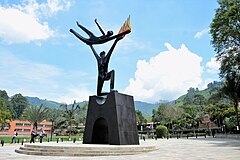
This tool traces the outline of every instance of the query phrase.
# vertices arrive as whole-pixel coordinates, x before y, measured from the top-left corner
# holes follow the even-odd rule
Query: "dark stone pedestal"
[[[133,97],[128,95],[123,94],[113,91],[105,97],[91,96],[90,95],[89,102],[87,116],[83,141],[84,144],[103,144],[124,145],[138,145],[139,143],[137,128],[136,121],[135,111]]]

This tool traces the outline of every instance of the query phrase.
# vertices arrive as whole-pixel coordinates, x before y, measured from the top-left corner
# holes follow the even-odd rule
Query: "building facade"
[[[26,121],[18,120],[12,120],[14,121],[9,121],[9,123],[8,127],[5,127],[3,131],[0,131],[0,135],[13,135],[15,128],[18,133],[18,135],[30,135],[32,130],[33,126],[30,122]],[[41,128],[44,130],[47,135],[50,135],[51,133],[52,126],[52,122],[49,122],[44,120],[44,121],[38,124],[38,131],[36,132],[39,132]]]

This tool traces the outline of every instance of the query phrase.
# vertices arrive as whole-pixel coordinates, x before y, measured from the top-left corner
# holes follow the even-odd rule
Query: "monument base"
[[[115,91],[111,91],[106,97],[90,96],[89,100],[87,116],[83,141],[84,144],[102,144],[123,145],[138,145],[139,143],[137,128],[135,111],[133,97],[128,95],[122,94]]]

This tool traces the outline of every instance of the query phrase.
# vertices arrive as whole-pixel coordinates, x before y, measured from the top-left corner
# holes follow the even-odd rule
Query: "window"
[[[30,129],[25,129],[22,131],[26,132],[30,132]]]
[[[23,129],[16,129],[17,132],[23,132]]]

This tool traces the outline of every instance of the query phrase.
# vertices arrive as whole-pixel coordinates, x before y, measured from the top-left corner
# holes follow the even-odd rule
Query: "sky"
[[[90,48],[68,31],[72,28],[84,37],[89,38],[76,24],[77,21],[98,36],[102,35],[94,22],[96,18],[105,31],[111,30],[116,34],[130,14],[132,31],[118,43],[111,57],[109,64],[109,71],[115,69],[115,88],[118,92],[134,96],[134,100],[156,103],[162,100],[173,100],[186,93],[190,87],[206,88],[207,84],[215,80],[219,82],[219,65],[215,60],[215,52],[210,42],[211,38],[209,27],[214,16],[216,8],[218,7],[217,0],[153,0],[149,1],[139,0],[68,0],[0,0],[0,90],[6,90],[9,96],[19,93],[23,95],[60,102],[71,103],[75,100],[80,101],[88,100],[90,95],[96,95],[97,81],[97,65],[96,60]],[[94,46],[98,53],[102,51],[108,52],[113,42],[112,41],[105,44]],[[103,91],[109,91],[109,81],[104,84]]]

